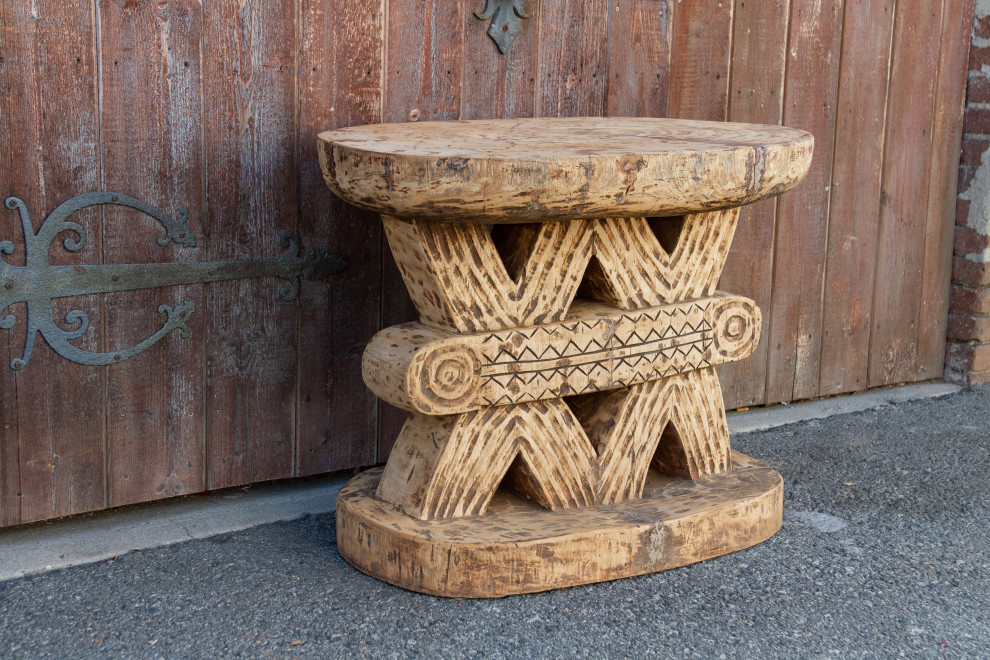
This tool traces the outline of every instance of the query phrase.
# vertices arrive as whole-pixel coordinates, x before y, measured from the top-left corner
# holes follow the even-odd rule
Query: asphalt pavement
[[[533,595],[491,600],[444,599],[403,591],[357,572],[336,554],[333,515],[319,515],[122,555],[116,559],[0,582],[0,658],[432,657],[913,658],[990,658],[990,385],[936,398],[902,403],[735,436],[732,446],[777,468],[785,480],[785,521],[779,534],[757,547],[665,573]]]

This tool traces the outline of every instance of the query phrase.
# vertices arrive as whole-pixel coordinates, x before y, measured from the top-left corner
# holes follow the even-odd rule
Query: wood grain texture
[[[438,417],[412,414],[399,437],[376,494],[379,499],[393,504],[410,516],[423,520],[483,515],[496,489],[514,461],[520,462],[512,478],[519,483],[517,491],[550,511],[594,504],[595,452],[573,413],[560,399],[525,404],[491,407],[462,415]]]
[[[447,415],[488,407],[611,390],[748,357],[759,338],[761,321],[759,311],[749,299],[724,295],[626,312],[604,304],[583,302],[570,307],[565,321],[539,326],[461,335],[417,323],[404,324],[378,332],[365,350],[363,365],[364,382],[377,396],[395,406],[422,414]]]
[[[671,3],[672,21],[670,56],[671,68],[670,73],[669,116],[687,119],[722,121],[726,119],[731,63],[734,3],[728,0],[706,0],[702,1]]]
[[[41,0],[31,3],[3,3],[0,12],[0,147],[4,163],[0,192],[24,199],[37,228],[48,212],[71,195],[100,188],[99,123],[97,100],[97,58],[93,6]],[[26,523],[105,507],[105,381],[103,371],[65,362],[42,344],[37,346],[28,371],[14,373],[8,366],[11,358],[21,356],[26,318],[25,305],[16,305],[4,312],[16,316],[14,329],[1,331],[0,375],[0,525]],[[95,209],[75,214],[72,219],[87,228],[89,239],[84,249],[71,255],[58,246],[51,251],[51,264],[99,263],[101,255],[101,216]],[[51,314],[60,323],[69,310],[83,310],[97,326],[102,318],[99,298],[90,296],[53,303]],[[13,265],[23,265],[24,247],[13,212],[2,209],[3,239],[15,242],[15,253],[2,257]],[[82,349],[100,350],[101,336],[90,334],[76,342]]]
[[[785,73],[786,43],[790,5],[790,0],[755,2],[749,0],[735,0],[732,45],[732,70],[728,117],[730,121],[776,124],[781,123]],[[741,209],[735,238],[721,278],[721,288],[752,298],[761,309],[770,310],[777,203],[775,198],[746,206]],[[728,408],[766,402],[768,340],[765,332],[753,355],[748,361],[722,365],[718,370]]]
[[[337,499],[338,547],[345,559],[364,572],[404,588],[447,597],[491,598],[610,580],[674,568],[752,546],[772,536],[780,528],[782,513],[782,480],[777,472],[739,453],[732,455],[734,470],[700,480],[685,481],[650,472],[643,498],[610,507],[550,512],[512,493],[498,492],[484,517],[441,519],[423,523],[374,498],[380,470],[368,470],[344,486]]]
[[[881,183],[881,199],[868,384],[874,386],[898,383],[914,379],[918,370],[918,315],[921,303],[927,210],[931,180],[932,133],[937,75],[918,75],[919,71],[936,72],[939,50],[935,45],[941,33],[929,27],[941,24],[941,1],[921,0],[914,3],[897,3],[894,26],[894,42],[897,46],[892,57],[883,171]]]
[[[607,60],[609,3],[578,0],[541,0],[538,15],[534,17],[539,25],[537,82],[534,117],[579,117],[600,116],[604,114],[607,76]]]
[[[352,204],[391,215],[432,220],[497,223],[644,215],[657,216],[730,208],[776,195],[796,185],[811,162],[812,140],[810,134],[790,128],[641,118],[568,118],[389,124],[349,128],[320,134],[320,159],[326,181],[334,192]]]
[[[387,2],[387,23],[384,27],[385,35],[383,121],[394,122],[456,119],[461,117],[462,91],[472,87],[478,92],[491,90],[491,83],[471,85],[467,80],[469,64],[479,68],[476,58],[469,61],[464,58],[465,36],[477,25],[482,29],[477,42],[486,42],[497,51],[497,47],[484,33],[485,29],[465,4],[442,2],[438,0],[418,0],[414,2]],[[415,309],[382,236],[374,248],[381,253],[382,275],[379,328],[406,322],[416,318]],[[379,409],[377,436],[377,463],[387,458],[407,416],[405,412],[381,402]],[[329,196],[343,208],[348,208],[324,188],[320,196]],[[490,56],[490,65],[501,60]],[[484,112],[491,112],[490,105],[484,104]],[[490,67],[485,66],[484,75],[490,74]],[[314,128],[318,131],[327,129],[328,125]],[[483,46],[477,51],[487,52]]]
[[[606,94],[606,116],[667,117],[670,86],[671,14],[668,0],[615,0],[611,5],[609,24],[608,79]]]
[[[642,497],[651,464],[662,473],[692,480],[724,472],[730,467],[729,440],[717,377],[711,367],[616,390],[596,399],[595,405],[574,412],[561,398],[504,406],[492,406],[460,415],[434,416],[413,413],[402,430],[375,496],[420,520],[483,515],[503,479],[519,494],[552,511],[582,507],[607,506]]]
[[[937,87],[932,130],[932,151],[929,193],[925,231],[924,257],[921,268],[923,275],[918,323],[918,350],[917,381],[942,376],[948,313],[957,184],[957,164],[961,139],[963,110],[967,75],[963,73],[967,66],[974,4],[965,0],[947,0],[943,3]]]
[[[464,25],[463,30],[462,75],[460,119],[480,119],[530,117],[536,116],[538,80],[539,51],[544,42],[540,35],[540,27],[544,4],[542,0],[528,0],[524,4],[534,18],[520,21],[520,31],[508,52],[504,54],[500,53],[496,44],[486,33],[490,22],[477,19],[472,11],[463,12]],[[480,10],[482,3],[475,7],[468,3],[469,8]]]
[[[864,389],[867,385],[871,315],[872,311],[882,165],[887,115],[887,82],[895,3],[889,2],[851,3],[845,5],[840,73],[837,103],[835,151],[832,170],[823,307],[819,395],[826,395]]]
[[[379,328],[383,239],[379,222],[368,213],[347,205],[332,195],[322,181],[316,149],[315,133],[330,127],[381,121],[382,114],[384,5],[378,0],[336,0],[332,2],[307,0],[299,4],[299,49],[297,69],[298,119],[298,231],[306,249],[320,248],[347,258],[348,266],[325,283],[303,283],[298,302],[286,306],[298,309],[298,370],[294,475],[308,475],[376,462],[377,403],[361,384],[360,355],[365,340]]]
[[[101,187],[100,122],[119,140],[109,156],[121,187],[148,194],[168,213],[189,206],[191,223],[204,223],[198,258],[275,256],[279,232],[297,225],[307,247],[329,248],[352,264],[325,286],[306,282],[299,305],[274,302],[275,282],[257,282],[246,290],[230,284],[223,308],[189,340],[168,339],[167,351],[216,337],[227,342],[204,359],[223,405],[207,407],[204,436],[182,432],[167,441],[200,446],[215,430],[234,444],[209,441],[210,451],[232,451],[241,458],[225,484],[272,474],[306,473],[368,458],[376,421],[364,388],[355,385],[362,344],[377,328],[415,318],[373,215],[357,212],[328,194],[312,159],[314,132],[356,123],[408,120],[415,106],[421,119],[523,117],[545,114],[636,114],[779,123],[788,35],[806,23],[786,0],[720,2],[620,0],[612,3],[524,2],[531,13],[509,53],[501,56],[473,12],[483,4],[420,1],[267,3],[245,1],[133,3],[102,0],[84,5],[37,0],[0,5],[0,149],[8,164],[0,173],[0,191],[24,198],[36,222],[66,197]],[[886,70],[885,27],[847,31],[839,57],[840,91],[827,247],[824,300],[821,313],[820,394],[859,387],[864,362],[878,381],[926,378],[939,370],[945,265],[940,261],[952,237],[941,222],[952,199],[958,109],[962,101],[971,0],[934,0],[926,5],[899,3],[902,16],[915,16],[916,33],[904,28],[891,40],[894,68]],[[153,428],[138,412],[108,421],[105,377],[111,370],[83,368],[53,356],[42,344],[27,372],[0,371],[0,525],[104,508],[107,464],[105,428]],[[744,208],[721,287],[754,298],[769,318],[771,277],[775,202]],[[874,127],[842,124],[843,108],[873,109],[888,73],[893,73],[889,107],[901,123],[885,126],[882,186],[872,212],[865,192],[843,195],[843,162],[869,170],[878,159]],[[140,295],[117,296],[110,315],[96,297],[56,303],[56,319],[72,308],[85,309],[95,321],[82,346],[99,351],[117,342],[101,323],[153,320]],[[744,405],[766,401],[766,340],[750,359],[720,369],[727,404]],[[153,444],[122,436],[110,450],[117,457],[147,450],[153,478],[139,480],[153,499],[167,461],[187,455],[180,446],[153,447],[165,436],[158,428]],[[98,263],[104,254],[99,210],[76,215],[90,231],[89,245],[81,255],[52,254],[64,263]],[[112,59],[98,63],[110,51],[126,53],[117,66],[167,105],[156,107],[134,89],[136,109],[127,108]],[[858,345],[859,305],[873,305],[873,277],[878,301],[870,315],[874,338],[865,361],[842,353]],[[173,139],[200,117],[202,166],[178,166],[193,157]],[[160,384],[161,400],[148,397],[149,419],[168,420],[178,378]],[[381,460],[404,415],[384,408],[377,420]],[[886,230],[873,258],[858,232],[882,213]],[[21,352],[20,327],[0,333],[0,367]],[[882,11],[881,3],[847,3],[845,26]],[[100,88],[113,106],[141,115],[130,123],[97,109]],[[255,377],[269,392],[258,400],[225,378],[232,369],[241,385]],[[123,24],[148,37],[134,46],[119,41]],[[203,96],[179,108],[198,72]],[[207,290],[192,323],[206,322],[212,302]],[[926,83],[932,85],[929,122],[920,120]],[[799,217],[790,235],[800,243],[807,239]],[[816,121],[823,107],[809,103],[802,111]],[[273,363],[291,362],[286,384]],[[151,155],[124,163],[141,144]],[[128,220],[125,214],[110,218],[111,233]],[[803,283],[777,278],[777,292]],[[265,357],[265,347],[278,345],[280,358]],[[381,116],[368,112],[368,103],[381,103]],[[17,240],[8,221],[2,240]],[[179,17],[201,15],[200,36],[192,20]],[[916,190],[927,170],[927,193]],[[169,58],[191,68],[166,68]],[[797,363],[784,377],[808,370]],[[109,235],[124,250],[123,235]],[[360,415],[340,415],[354,405]],[[843,241],[858,237],[848,252]]]
[[[101,5],[103,79],[102,116],[104,187],[140,198],[174,216],[179,214],[175,203],[193,207],[188,223],[194,236],[203,237],[200,202],[203,198],[202,178],[182,176],[187,171],[201,172],[203,155],[200,104],[200,62],[201,14],[198,7],[178,2],[124,6],[111,1]],[[203,355],[206,325],[199,310],[190,319],[191,338],[178,341],[171,337],[131,360],[107,370],[108,494],[111,507],[205,490],[205,413],[203,399]],[[106,295],[107,350],[131,346],[155,332],[163,321],[156,310],[160,304],[175,306],[187,300],[204,301],[203,284]],[[103,248],[105,263],[139,263],[169,261],[202,261],[205,257],[202,239],[194,247],[161,247],[154,241],[159,232],[155,222],[130,210],[109,207],[104,210]],[[143,159],[156,165],[136,172],[132,164]]]
[[[206,214],[204,221],[210,259],[256,259],[277,257],[282,251],[278,240],[283,231],[296,229],[295,141],[294,8],[291,3],[234,2],[227,0],[203,16],[203,76],[211,83],[204,86],[205,153]],[[296,369],[296,306],[278,300],[278,284],[271,281],[244,280],[210,285],[208,297],[207,358],[207,444],[208,488],[221,488],[237,484],[292,476],[294,464]]]
[[[712,295],[734,231],[737,209],[686,216],[675,245],[668,254],[647,219],[635,217],[537,225],[519,253],[518,273],[506,265],[489,228],[475,223],[438,223],[384,216],[386,234],[402,275],[424,323],[466,332],[534,325],[562,320],[579,289],[587,296],[627,310]]]
[[[842,28],[843,0],[793,0],[792,5],[783,123],[800,127],[815,135],[816,153],[803,186],[779,199],[775,243],[774,281],[768,328],[768,403],[815,397],[818,391],[821,341],[823,281],[833,152],[835,140],[835,120]]]

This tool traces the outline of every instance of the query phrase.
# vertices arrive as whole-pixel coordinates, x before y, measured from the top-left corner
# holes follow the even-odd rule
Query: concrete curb
[[[133,551],[173,544],[241,530],[260,525],[334,511],[337,492],[349,477],[339,474],[320,478],[253,487],[151,504],[7,530],[0,530],[0,581],[8,580],[67,567],[101,561]],[[790,405],[784,405],[727,414],[730,431],[733,435],[758,431],[797,422],[870,409],[910,400],[942,396],[957,392],[962,388],[945,383],[921,383]]]
[[[835,415],[861,411],[912,400],[937,397],[958,392],[963,388],[959,386],[943,382],[927,382],[866,391],[860,393],[793,404],[784,404],[739,412],[733,411],[727,414],[729,430],[732,435],[765,430],[784,425],[808,420],[825,418]]]
[[[224,534],[274,522],[297,519],[308,514],[321,514],[335,511],[336,494],[350,476],[333,475],[328,477],[254,487],[156,503],[23,527],[0,532],[0,581],[72,566],[97,562],[130,552]]]

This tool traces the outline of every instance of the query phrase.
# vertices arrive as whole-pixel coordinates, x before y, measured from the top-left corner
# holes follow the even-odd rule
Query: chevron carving
[[[363,359],[364,382],[382,399],[413,412],[399,436],[377,490],[377,497],[422,520],[481,516],[502,482],[548,510],[609,505],[641,497],[650,469],[685,479],[697,479],[727,470],[730,462],[729,442],[715,364],[745,358],[759,342],[760,312],[751,300],[714,292],[736,224],[738,209],[684,215],[676,243],[666,251],[651,226],[664,219],[616,218],[542,223],[493,228],[479,223],[446,223],[386,216],[382,217],[393,253],[421,320],[381,331],[369,344]]]

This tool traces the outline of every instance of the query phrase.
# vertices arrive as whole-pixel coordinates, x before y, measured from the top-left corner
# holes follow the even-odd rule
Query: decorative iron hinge
[[[483,12],[475,12],[475,16],[482,21],[492,19],[487,32],[497,45],[501,53],[506,53],[521,30],[517,17],[525,19],[532,17],[523,9],[522,0],[487,0]]]
[[[7,307],[16,303],[26,303],[26,338],[22,357],[11,360],[10,367],[15,370],[23,369],[30,360],[38,333],[61,357],[76,363],[95,366],[109,365],[131,358],[152,346],[172,331],[179,330],[182,337],[190,336],[187,321],[196,308],[196,301],[188,300],[174,307],[160,305],[157,311],[166,315],[165,323],[158,331],[137,344],[120,350],[105,352],[87,351],[68,343],[84,335],[89,327],[89,317],[82,310],[71,310],[64,318],[70,329],[59,328],[52,317],[51,302],[57,298],[249,278],[274,277],[288,281],[289,285],[279,289],[278,294],[283,301],[291,301],[298,295],[300,278],[321,281],[347,265],[341,257],[321,251],[300,252],[298,237],[288,231],[281,236],[279,244],[288,251],[276,259],[132,264],[73,265],[50,265],[49,246],[62,231],[74,234],[61,242],[66,251],[77,252],[85,246],[88,232],[80,225],[67,219],[83,208],[108,204],[133,208],[155,219],[165,229],[165,235],[156,239],[161,247],[173,243],[186,247],[196,246],[196,239],[187,226],[187,211],[182,209],[177,220],[142,201],[126,195],[108,192],[91,192],[74,197],[64,202],[48,215],[35,235],[25,203],[14,197],[6,198],[6,208],[19,211],[25,245],[25,266],[13,266],[0,259],[0,329],[12,329],[16,323],[15,316],[2,314]],[[0,241],[0,254],[13,255],[16,246],[10,241]]]

